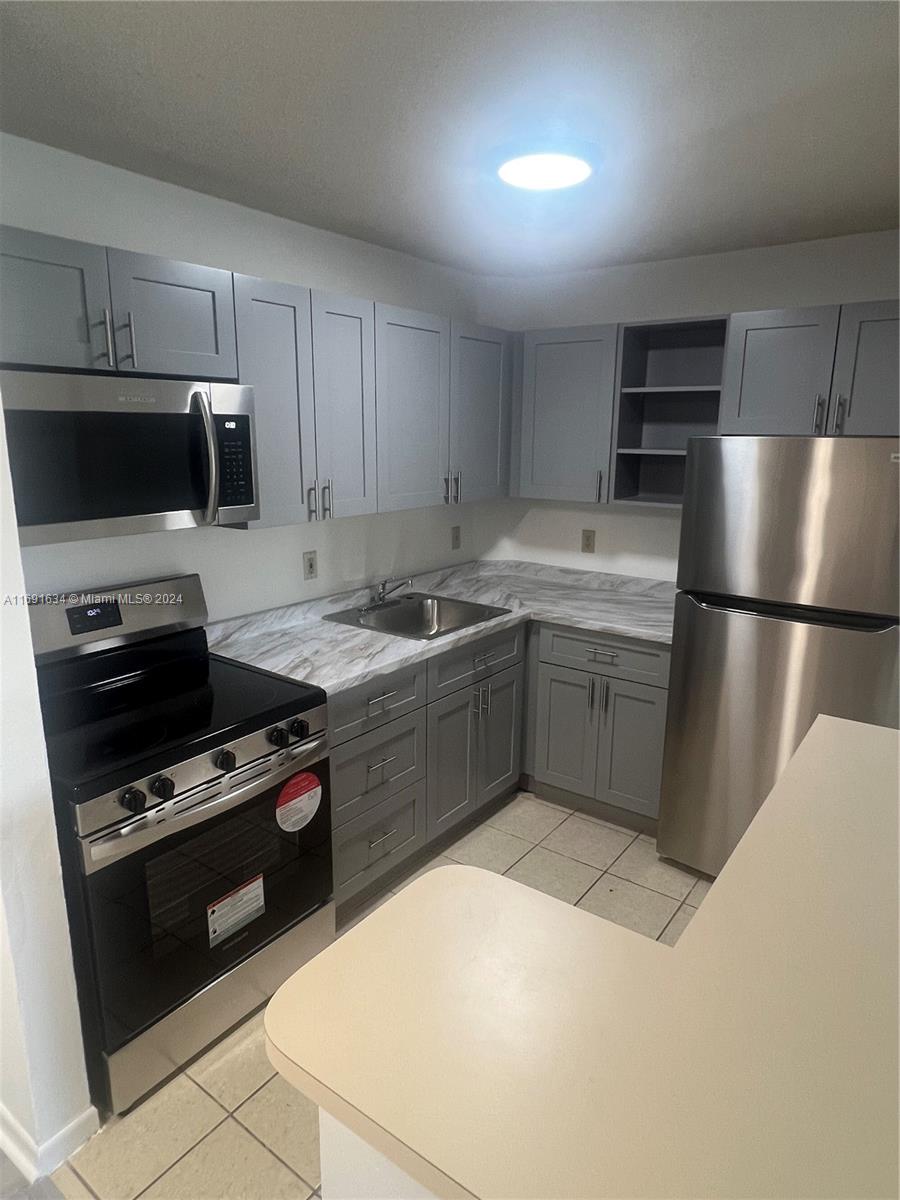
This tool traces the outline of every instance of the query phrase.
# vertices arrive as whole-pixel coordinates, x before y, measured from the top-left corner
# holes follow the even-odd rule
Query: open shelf
[[[659,457],[662,456],[686,456],[687,449],[669,448],[637,447],[620,447],[616,452],[621,455],[650,455]]]
[[[719,385],[701,384],[687,384],[675,386],[647,386],[625,387],[620,389],[622,394],[676,394],[697,392],[702,393],[718,393],[722,390]]]

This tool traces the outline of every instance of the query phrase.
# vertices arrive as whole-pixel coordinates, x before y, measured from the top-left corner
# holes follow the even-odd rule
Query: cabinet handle
[[[113,329],[111,312],[109,308],[104,307],[103,312],[103,321],[105,334],[106,348],[106,353],[109,367],[114,369],[115,365]]]
[[[489,683],[486,688],[481,690],[486,693],[486,703],[485,714],[489,716],[491,714],[492,700],[492,684]]]
[[[838,393],[834,418],[832,426],[832,435],[840,435],[843,431],[845,403],[845,397]]]
[[[604,720],[608,712],[610,689],[610,685],[608,680],[604,679],[603,708]]]
[[[395,755],[386,757],[379,761],[373,764],[369,764],[367,767],[367,772],[372,772],[381,768],[396,760],[397,756]]]
[[[618,656],[617,652],[601,648],[593,647],[587,647],[586,650],[587,654],[595,656],[603,656],[609,660],[609,662],[613,662]]]
[[[130,357],[134,368],[136,369],[138,365],[136,355],[136,346],[135,323],[133,313],[129,310],[127,317],[130,345]]]
[[[587,701],[589,712],[593,712],[595,689],[595,680],[593,676],[589,677],[588,693],[588,697]]]
[[[458,505],[461,501],[461,471],[457,471],[455,474],[454,485],[454,503]]]
[[[322,519],[333,518],[333,479],[328,477],[322,487],[321,503]],[[326,492],[328,497],[328,501],[326,506]]]
[[[598,503],[602,502],[602,486],[603,474],[602,470],[597,470],[597,487],[596,500]]]
[[[444,492],[444,504],[451,504],[451,491],[450,484],[451,476],[449,474],[443,476]]]
[[[473,706],[472,711],[475,718],[479,720],[482,712],[483,702],[482,695],[483,689],[479,688],[472,693]]]
[[[490,653],[481,654],[473,656],[473,667],[476,669],[480,669],[479,664],[483,667],[489,666],[491,661],[491,657]]]
[[[383,701],[396,695],[397,694],[396,689],[392,691],[388,691],[376,696],[366,699],[367,706],[370,706],[376,703]]]
[[[369,841],[369,846],[370,850],[376,847],[398,832],[398,828],[395,828],[384,834],[380,837],[372,841]]]
[[[816,393],[814,408],[813,433],[818,435],[821,432],[820,427],[820,422],[823,416],[824,396],[820,393]]]
[[[307,490],[307,496],[308,518],[311,521],[319,519],[318,500],[318,481],[317,478]]]

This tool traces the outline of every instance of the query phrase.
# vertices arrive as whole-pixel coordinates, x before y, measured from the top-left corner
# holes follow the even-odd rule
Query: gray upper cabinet
[[[240,382],[254,387],[257,454],[259,469],[260,527],[302,523],[317,501],[314,492],[316,468],[309,291],[304,288],[239,275],[234,277],[235,308]]]
[[[107,250],[119,371],[141,374],[165,374],[187,376],[198,380],[237,377],[237,363],[232,275],[229,271],[113,249]]]
[[[476,725],[481,696],[480,689],[467,688],[427,705],[427,836],[432,837],[456,824],[474,811],[476,804],[477,774],[477,746]]]
[[[724,363],[719,432],[723,434],[773,435],[778,434],[813,435],[825,432],[840,307],[836,306],[732,314],[730,320]]]
[[[898,435],[898,393],[900,386],[898,373],[898,301],[885,301],[847,305],[841,308],[828,427],[829,433],[861,436]]]
[[[486,500],[507,495],[509,486],[509,457],[512,371],[510,338],[504,331],[453,321],[451,325],[451,389],[450,412],[450,498],[453,502]]]
[[[481,805],[510,790],[519,780],[521,761],[524,670],[521,664],[491,676],[481,687],[478,739],[476,804]]]
[[[599,726],[598,700],[600,683],[598,678],[584,671],[541,663],[538,672],[534,775],[536,779],[579,795],[590,797],[595,795]]]
[[[0,226],[0,362],[5,364],[112,371],[115,367],[106,247]]]
[[[608,325],[525,333],[524,346],[519,494],[525,497],[596,502],[608,499],[611,434],[614,394],[617,326]]]
[[[312,295],[312,323],[316,438],[321,517],[362,515],[377,512],[375,357],[375,306],[373,302],[314,291]]]
[[[443,318],[384,305],[375,304],[377,419],[378,507],[381,512],[443,504],[448,487],[450,368],[450,322]]]
[[[658,813],[668,692],[664,689],[615,678],[600,679],[600,731],[595,799],[654,818]]]

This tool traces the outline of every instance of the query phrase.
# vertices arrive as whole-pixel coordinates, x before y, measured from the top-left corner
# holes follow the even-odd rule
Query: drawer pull
[[[367,771],[370,772],[377,770],[396,760],[397,756],[392,756],[386,757],[375,763],[367,765]]]
[[[388,691],[367,699],[367,707],[387,699],[397,695],[396,689],[392,691]]]
[[[490,653],[484,653],[486,654],[475,655],[473,658],[473,664],[475,668],[478,668],[480,664],[484,666],[490,665],[491,659]]]
[[[602,656],[611,662],[618,658],[618,653],[610,650],[594,647],[587,647],[586,651],[588,655],[598,656]]]
[[[369,842],[369,846],[370,850],[375,848],[379,845],[398,832],[398,828],[395,828],[384,834],[380,837],[374,840]]]

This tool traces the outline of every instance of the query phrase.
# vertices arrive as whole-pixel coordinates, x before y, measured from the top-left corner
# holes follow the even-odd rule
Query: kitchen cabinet
[[[535,779],[578,795],[593,798],[595,793],[598,741],[596,694],[598,690],[597,678],[587,672],[571,668],[541,663],[538,669],[536,707],[537,712],[535,746]]]
[[[615,378],[617,326],[606,325],[525,333],[524,344],[519,494],[524,497],[594,502],[607,501],[609,493],[609,472]]]
[[[476,501],[506,496],[509,489],[509,471],[512,368],[510,337],[505,331],[454,321],[451,325],[450,410],[449,502]]]
[[[483,680],[488,675],[520,662],[524,654],[525,628],[523,623],[510,628],[482,637],[428,661],[428,699],[434,701],[468,684]]]
[[[838,330],[828,429],[829,433],[838,435],[897,436],[900,431],[898,419],[898,395],[900,388],[898,373],[898,312],[900,308],[896,300],[842,305]]]
[[[344,824],[333,832],[332,842],[335,902],[339,905],[363,889],[424,846],[426,838],[426,809],[424,780],[420,780]]]
[[[668,693],[666,689],[604,676],[599,701],[599,740],[595,797],[599,801],[655,818],[658,813]]]
[[[320,495],[319,518],[361,515],[377,512],[376,443],[375,311],[374,302],[314,291],[312,295],[312,329],[317,467]]]
[[[521,760],[524,670],[521,665],[492,675],[481,688],[482,696],[478,724],[476,806],[484,804],[516,787],[520,774]]]
[[[260,520],[254,525],[260,527],[304,523],[315,508],[316,452],[313,395],[310,294],[305,288],[238,275],[234,279],[239,381],[254,388]]]
[[[378,500],[379,512],[444,504],[450,487],[448,478],[450,405],[450,321],[445,318],[375,303],[376,344],[377,450]]]
[[[332,749],[330,759],[332,796],[332,826],[336,828],[373,807],[391,795],[424,778],[426,757],[426,714],[423,708]]]
[[[232,275],[230,271],[110,248],[107,252],[118,370],[141,375],[163,374],[184,376],[200,380],[238,377]]]
[[[386,724],[423,706],[427,700],[427,663],[416,663],[329,696],[329,739],[332,747]]]
[[[4,226],[0,228],[0,362],[8,366],[26,365],[65,369],[114,370],[116,365],[113,343],[111,305],[105,247]]]
[[[476,786],[477,721],[481,698],[480,688],[465,688],[428,705],[427,714],[427,827],[429,839],[456,824],[474,811],[476,806]]]

